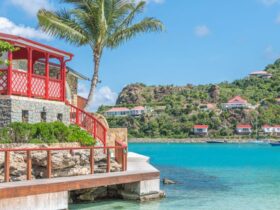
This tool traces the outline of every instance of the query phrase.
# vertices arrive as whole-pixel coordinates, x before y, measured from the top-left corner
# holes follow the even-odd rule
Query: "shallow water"
[[[93,204],[74,205],[69,209],[89,210],[93,209],[104,210],[118,209],[137,210],[205,210],[280,210],[280,147],[272,147],[269,145],[245,144],[158,144],[129,144],[129,150],[146,155],[151,156],[151,163],[161,170],[161,177],[167,177],[176,181],[177,185],[162,186],[162,188],[167,194],[167,198],[163,200],[141,204],[135,202],[113,201],[106,201]]]

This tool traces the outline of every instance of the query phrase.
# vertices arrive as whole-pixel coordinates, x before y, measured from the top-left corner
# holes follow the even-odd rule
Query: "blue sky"
[[[108,104],[114,103],[116,96],[125,85],[136,82],[140,82],[150,85],[163,85],[167,84],[184,85],[189,83],[196,84],[217,83],[225,80],[230,81],[244,77],[253,70],[262,70],[267,64],[271,63],[280,56],[280,0],[175,0],[149,0],[144,15],[151,16],[161,19],[166,27],[166,31],[162,33],[141,35],[115,50],[105,50],[103,57],[100,72],[101,83],[95,100],[94,108],[103,103]],[[0,7],[0,31],[24,36],[74,53],[75,57],[69,65],[91,78],[93,65],[91,51],[86,47],[77,48],[68,44],[62,40],[56,40],[46,36],[37,29],[36,11],[42,7],[49,9],[62,7],[58,0],[1,0]],[[81,84],[79,92],[86,96],[88,84]]]

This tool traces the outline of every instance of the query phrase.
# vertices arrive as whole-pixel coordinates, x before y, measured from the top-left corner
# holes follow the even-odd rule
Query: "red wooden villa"
[[[72,75],[67,75],[68,69],[66,64],[73,59],[73,54],[50,46],[21,37],[2,33],[0,33],[0,40],[6,41],[17,47],[16,51],[7,53],[2,55],[2,59],[7,59],[11,65],[0,65],[0,127],[4,127],[12,122],[20,122],[20,121],[33,123],[40,122],[50,122],[58,120],[67,124],[71,123],[76,124],[85,129],[98,139],[106,146],[106,136],[107,128],[97,119],[92,115],[77,107],[78,103],[78,98],[66,93],[69,86],[66,79]],[[71,74],[76,76],[68,80],[75,81],[84,77],[72,69]],[[74,88],[77,93],[77,83]],[[74,92],[69,89],[68,92]]]

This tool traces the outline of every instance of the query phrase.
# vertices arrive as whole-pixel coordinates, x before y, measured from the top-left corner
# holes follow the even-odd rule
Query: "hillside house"
[[[139,106],[132,108],[130,111],[130,115],[133,116],[139,116],[145,113],[145,109],[146,111],[145,107],[141,106]]]
[[[280,98],[277,98],[276,101],[277,104],[280,105]]]
[[[257,77],[266,79],[270,79],[272,76],[272,74],[271,74],[266,71],[254,71],[256,72],[252,72],[250,75],[250,77]]]
[[[252,126],[249,124],[240,124],[236,126],[236,133],[240,135],[248,135],[252,133]]]
[[[112,117],[128,116],[130,115],[130,109],[129,109],[125,107],[114,107],[105,112],[106,117],[107,116]]]
[[[207,136],[208,134],[208,130],[209,126],[207,125],[194,125],[193,129],[193,133],[196,135],[203,136]]]
[[[108,116],[113,116],[117,117],[126,116],[132,116],[134,117],[139,116],[146,113],[146,108],[142,106],[136,106],[135,108],[129,109],[125,107],[114,107],[105,112],[105,115]]]
[[[280,125],[273,125],[275,126],[271,125],[263,125],[262,128],[262,130],[264,134],[273,135],[279,136],[280,134]]]
[[[222,108],[225,109],[234,109],[247,108],[251,108],[251,104],[249,104],[247,100],[244,99],[240,96],[235,96],[235,97],[231,99],[226,103],[222,104]]]

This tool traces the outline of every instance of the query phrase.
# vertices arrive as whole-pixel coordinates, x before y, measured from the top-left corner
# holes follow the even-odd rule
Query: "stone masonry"
[[[0,127],[4,127],[13,122],[22,122],[23,118],[23,111],[27,111],[28,115],[28,123],[36,123],[44,121],[42,118],[42,113],[45,114],[45,121],[50,122],[57,121],[59,116],[62,118],[62,122],[69,125],[70,110],[68,106],[64,102],[50,101],[40,99],[36,99],[24,97],[14,96],[0,96]]]

